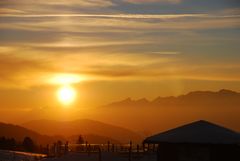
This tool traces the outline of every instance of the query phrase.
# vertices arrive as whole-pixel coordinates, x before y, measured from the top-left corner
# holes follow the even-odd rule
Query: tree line
[[[0,149],[3,150],[16,150],[30,152],[35,152],[37,150],[37,146],[36,145],[30,137],[26,137],[22,140],[24,141],[17,141],[13,138],[0,137]]]

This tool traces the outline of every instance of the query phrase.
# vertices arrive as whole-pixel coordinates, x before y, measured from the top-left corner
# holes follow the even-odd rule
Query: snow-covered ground
[[[73,152],[58,158],[46,158],[42,160],[44,161],[128,161],[128,155],[126,154],[115,153],[107,152],[103,152],[101,155],[101,160],[99,158],[99,154],[97,153],[93,153],[89,155],[90,154],[84,153],[75,153]],[[136,155],[132,156],[132,161],[156,161],[156,155],[152,154],[147,154],[139,156]]]
[[[89,153],[83,153],[71,152],[61,157],[44,158],[47,156],[40,154],[39,154],[20,152],[10,151],[0,150],[0,161],[129,161],[128,154],[126,153],[120,153],[102,152],[101,155],[101,160],[99,154],[100,153],[93,153],[87,154]],[[152,154],[148,154],[142,155],[144,154],[138,155],[134,154],[131,160],[134,161],[156,161],[156,155]]]
[[[30,153],[22,152],[10,151],[4,150],[0,150],[0,161],[35,161],[40,160],[44,157],[47,155],[40,154]]]

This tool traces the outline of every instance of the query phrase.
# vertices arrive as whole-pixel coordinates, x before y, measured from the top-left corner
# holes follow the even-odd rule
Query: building
[[[144,140],[144,144],[151,144],[158,145],[157,156],[157,161],[240,161],[240,134],[231,130],[209,122],[201,120],[201,121],[194,122],[162,133],[149,137]]]

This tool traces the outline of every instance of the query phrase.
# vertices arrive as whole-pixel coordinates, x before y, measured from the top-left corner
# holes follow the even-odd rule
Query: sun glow
[[[75,84],[80,82],[86,79],[84,78],[86,77],[74,74],[58,74],[54,76],[49,80],[51,81],[48,81],[52,84],[58,84],[62,85]]]
[[[57,94],[58,98],[58,99],[61,103],[65,105],[69,105],[74,102],[74,101],[76,97],[76,92],[71,86],[67,85],[66,85],[62,87],[58,90]]]

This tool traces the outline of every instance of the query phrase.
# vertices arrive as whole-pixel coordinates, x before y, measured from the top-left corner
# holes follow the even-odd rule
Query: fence
[[[127,144],[115,144],[108,142],[105,144],[91,144],[87,142],[83,144],[70,144],[67,142],[63,144],[59,142],[47,147],[47,155],[50,157],[59,157],[63,155],[65,155],[70,152],[80,153],[84,153],[88,155],[94,154],[98,154],[99,158],[99,161],[101,161],[102,155],[102,153],[112,153],[120,155],[123,157],[127,157],[129,161],[131,161],[133,157],[134,158],[142,157],[142,156],[150,154],[152,152],[156,152],[158,146],[146,144],[148,145],[143,144],[139,145],[140,144],[133,144],[131,141]]]

